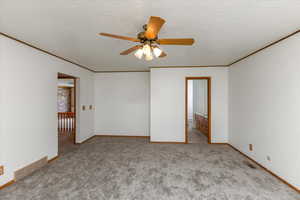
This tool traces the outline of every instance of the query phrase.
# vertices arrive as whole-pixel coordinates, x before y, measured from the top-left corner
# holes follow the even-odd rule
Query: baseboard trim
[[[151,144],[187,144],[184,142],[179,142],[165,141],[150,141]]]
[[[36,171],[40,169],[46,165],[47,165],[48,161],[48,160],[47,156],[44,157],[27,165],[19,169],[14,172],[14,180],[17,181],[22,179],[30,175]]]
[[[15,180],[12,180],[1,186],[0,185],[0,190],[1,190],[17,182],[17,180],[13,179]],[[47,158],[47,162],[48,164],[53,161],[57,159],[58,159],[59,156],[55,156],[55,157],[49,160]],[[27,168],[25,167],[21,169]]]
[[[95,139],[95,135],[93,136],[92,136],[86,139],[79,143],[78,144],[80,145],[85,143],[93,139],[94,137]]]
[[[0,190],[1,190],[15,183],[15,180],[12,180],[7,183],[1,186],[0,185]]]
[[[275,177],[282,182],[297,192],[300,193],[300,189],[299,189],[288,182],[265,167],[256,161],[245,154],[233,146],[231,144],[227,143],[228,146],[242,155],[256,164],[265,171],[269,173],[270,174]]]
[[[121,135],[93,135],[95,136],[90,136],[92,137],[88,138],[80,143],[77,144],[83,144],[97,137],[116,137],[123,138],[121,137],[128,138],[143,138],[150,139],[150,136],[137,136]]]
[[[147,138],[147,139],[151,137],[149,136],[138,136],[124,135],[102,135],[98,134],[93,137],[119,137],[134,138]]]
[[[48,159],[48,163],[50,163],[59,158],[59,156],[56,156],[51,159],[49,161]]]
[[[228,145],[228,143],[210,143],[208,144],[215,145]]]

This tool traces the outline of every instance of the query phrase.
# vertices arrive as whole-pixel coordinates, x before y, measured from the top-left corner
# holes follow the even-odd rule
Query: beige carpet
[[[255,165],[256,169],[252,169],[247,165],[250,161],[226,145],[210,145],[206,143],[184,144],[151,144],[145,139],[98,137],[86,143],[75,150],[64,155],[30,176],[5,189],[0,191],[0,200],[7,200],[111,200],[115,199],[126,200],[190,200],[194,199],[201,200],[300,200],[300,195],[278,180]]]
[[[208,138],[202,133],[198,130],[193,128],[189,128],[188,131],[188,143],[192,144],[193,143],[203,144],[208,143]]]

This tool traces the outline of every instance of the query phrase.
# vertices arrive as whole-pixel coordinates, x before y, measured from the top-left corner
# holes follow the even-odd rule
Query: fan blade
[[[146,38],[149,39],[155,39],[161,28],[165,22],[165,20],[159,17],[151,16],[147,25],[147,29],[145,33]]]
[[[137,45],[135,46],[130,48],[120,53],[120,55],[127,55],[140,48],[141,46],[142,45]]]
[[[140,42],[140,40],[136,38],[129,37],[116,35],[112,34],[104,33],[99,33],[99,35],[106,36],[106,37],[110,37],[118,39],[126,40],[136,42]]]
[[[194,43],[194,39],[190,38],[184,38],[178,39],[175,38],[171,39],[158,39],[156,42],[161,45],[192,45]]]
[[[159,57],[160,58],[166,57],[168,55],[164,52],[163,51]]]

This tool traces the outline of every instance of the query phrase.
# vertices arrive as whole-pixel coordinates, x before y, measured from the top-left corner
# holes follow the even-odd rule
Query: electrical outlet
[[[249,151],[253,151],[253,144],[249,144]]]
[[[93,108],[93,106],[91,105],[89,105],[89,109],[92,110]]]
[[[84,104],[82,107],[83,112],[84,111],[86,110],[86,106]]]
[[[271,161],[271,157],[269,156],[267,156],[267,160],[270,161]]]
[[[0,175],[3,175],[4,173],[4,166],[0,166]]]

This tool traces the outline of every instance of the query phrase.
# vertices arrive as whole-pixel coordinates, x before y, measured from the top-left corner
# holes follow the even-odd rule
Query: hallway
[[[58,135],[58,155],[62,155],[73,151],[77,149],[78,147],[78,145],[74,144],[75,138],[74,139],[75,135],[74,132],[70,131],[68,132],[59,132]]]
[[[198,130],[194,128],[189,128],[188,131],[188,143],[192,143],[193,144],[197,143],[198,144],[207,144],[208,142],[208,138],[202,133]]]
[[[58,122],[58,155],[65,154],[77,148],[75,142],[76,144],[76,78],[72,76],[66,74],[58,73],[57,94],[57,112]]]

